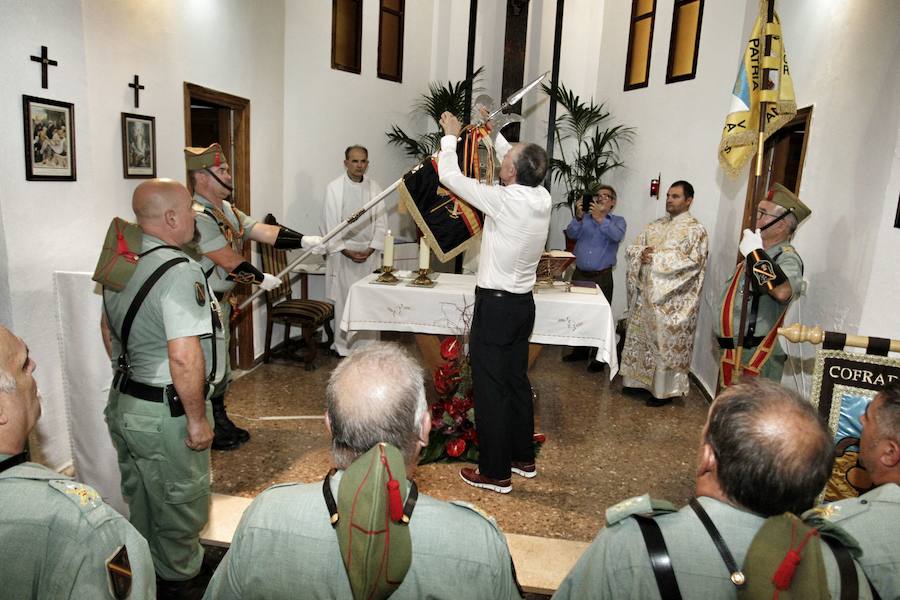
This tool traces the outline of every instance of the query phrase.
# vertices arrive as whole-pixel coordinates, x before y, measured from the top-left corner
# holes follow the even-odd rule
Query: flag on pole
[[[440,184],[436,158],[429,157],[406,174],[399,188],[401,204],[410,214],[439,261],[445,263],[470,247],[482,231],[483,217],[481,212],[445,188]],[[465,175],[483,181],[493,182],[494,153],[485,129],[468,127],[463,132],[462,153],[459,157],[461,170]],[[483,169],[481,152],[485,152]]]
[[[762,0],[759,14],[741,61],[732,94],[732,104],[726,120],[719,148],[719,161],[723,169],[736,176],[758,149],[760,102],[766,102],[766,119],[764,140],[793,118],[797,111],[793,84],[788,65],[778,15],[774,14],[773,23],[766,23],[766,1]],[[765,38],[768,33],[772,38],[770,57],[764,56]],[[763,69],[768,69],[768,82],[762,81]]]

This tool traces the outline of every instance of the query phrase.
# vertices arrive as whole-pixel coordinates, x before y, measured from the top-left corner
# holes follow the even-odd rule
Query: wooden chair
[[[324,327],[328,339],[327,343],[329,347],[334,339],[334,334],[330,323],[334,316],[333,305],[327,302],[307,299],[306,273],[301,273],[302,287],[301,299],[293,299],[289,272],[282,277],[282,285],[264,294],[267,311],[267,322],[265,344],[264,362],[268,363],[272,355],[271,344],[273,325],[278,322],[284,326],[284,339],[280,352],[293,359],[302,360],[305,364],[305,369],[309,371],[316,369],[314,362],[318,352],[319,345],[314,338],[316,332],[320,327]],[[277,274],[287,266],[286,252],[267,244],[259,244],[264,272]],[[290,332],[292,326],[300,326],[307,350],[301,356],[291,350]],[[278,225],[273,215],[267,214],[264,220],[265,224]]]

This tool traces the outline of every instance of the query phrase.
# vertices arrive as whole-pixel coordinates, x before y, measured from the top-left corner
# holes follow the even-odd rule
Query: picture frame
[[[123,174],[126,179],[155,178],[157,173],[156,154],[155,117],[128,113],[121,113],[121,122],[123,165]]]
[[[859,496],[873,486],[868,473],[863,466],[858,463],[859,443],[862,428],[860,419],[866,408],[881,388],[890,381],[900,379],[900,359],[883,356],[827,349],[817,350],[810,400],[817,409],[819,414],[827,423],[835,444],[835,461],[831,476],[821,498],[826,502]]]
[[[74,104],[26,95],[23,95],[24,152],[26,177],[27,181],[76,181],[76,157]]]

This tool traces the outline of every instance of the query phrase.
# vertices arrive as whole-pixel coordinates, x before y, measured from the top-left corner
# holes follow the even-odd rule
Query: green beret
[[[184,149],[187,171],[193,171],[218,166],[223,163],[227,163],[227,159],[219,143],[214,143],[209,146],[204,148],[198,147],[187,147]]]
[[[811,213],[811,209],[807,206],[792,192],[784,186],[779,183],[774,183],[767,196],[767,200],[786,209],[793,211],[798,223],[803,222]]]

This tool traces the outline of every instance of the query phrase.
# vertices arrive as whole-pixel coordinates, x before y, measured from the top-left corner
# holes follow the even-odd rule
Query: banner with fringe
[[[468,249],[481,232],[483,224],[483,214],[440,184],[436,158],[430,156],[406,174],[398,190],[401,204],[412,217],[439,261],[446,262]],[[465,175],[492,183],[494,154],[487,132],[482,128],[467,128],[463,133],[464,140],[457,147],[463,149],[460,168]],[[483,142],[486,153],[483,170],[479,147]]]
[[[767,102],[766,108],[764,140],[793,118],[797,110],[793,83],[788,66],[779,19],[776,13],[772,23],[766,23],[766,2],[762,0],[759,15],[741,61],[732,93],[732,104],[724,126],[718,154],[720,165],[731,174],[736,176],[758,150],[760,102]],[[766,34],[772,37],[770,57],[764,56]],[[771,69],[767,83],[762,78],[764,69]]]

